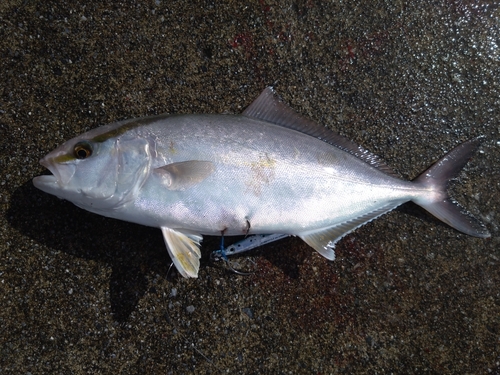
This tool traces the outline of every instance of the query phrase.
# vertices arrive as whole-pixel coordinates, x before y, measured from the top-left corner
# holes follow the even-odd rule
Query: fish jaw
[[[59,188],[59,183],[58,185],[57,178],[53,175],[42,175],[33,178],[33,183],[35,187],[45,192],[50,194],[57,195],[56,192]]]
[[[73,176],[76,168],[74,164],[57,164],[55,161],[58,155],[56,153],[55,151],[50,153],[40,160],[40,164],[49,170],[52,174],[34,177],[33,182],[34,186],[47,193],[63,198],[65,188]]]

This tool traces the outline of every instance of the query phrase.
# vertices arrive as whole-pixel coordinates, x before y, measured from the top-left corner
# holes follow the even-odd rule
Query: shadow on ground
[[[55,251],[61,251],[73,256],[105,263],[112,269],[110,284],[111,306],[115,319],[120,322],[124,322],[147,291],[148,286],[147,275],[153,273],[173,277],[169,270],[171,262],[163,242],[160,231],[154,229],[103,217],[82,210],[68,202],[55,198],[37,190],[30,181],[17,189],[12,196],[10,208],[7,215],[11,225],[25,235]]]

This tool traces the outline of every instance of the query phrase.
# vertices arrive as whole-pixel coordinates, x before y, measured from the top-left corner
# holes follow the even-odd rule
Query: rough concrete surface
[[[0,3],[0,207],[0,374],[385,374],[500,374],[500,302],[499,242],[500,165],[500,2],[475,0],[423,1],[221,1],[6,1]],[[173,270],[159,230],[99,217],[35,189],[30,179],[45,172],[37,160],[64,141],[94,127],[117,120],[160,113],[239,113],[268,85],[272,85],[291,107],[357,142],[385,159],[403,178],[412,179],[454,146],[480,134],[486,141],[450,189],[455,197],[486,223],[493,236],[486,241],[461,234],[409,203],[347,236],[337,245],[337,261],[327,262],[298,239],[288,238],[234,259],[234,266],[255,272],[250,277],[231,274],[223,265],[209,262],[210,252],[218,247],[219,238],[206,238],[202,247],[203,259],[199,279],[183,279]]]

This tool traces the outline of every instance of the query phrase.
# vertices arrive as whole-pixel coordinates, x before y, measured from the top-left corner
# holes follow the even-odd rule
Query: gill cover
[[[35,177],[33,182],[37,188],[71,202],[80,207],[96,213],[103,213],[111,209],[118,209],[133,200],[149,175],[151,163],[150,147],[148,142],[143,138],[120,134],[120,136],[103,139],[77,137],[65,143],[47,155],[41,160],[41,164],[50,170],[53,174]]]
[[[128,137],[121,137],[110,139],[97,146],[105,146],[104,144],[109,142],[108,147],[99,147],[99,152],[92,155],[84,160],[80,160],[75,173],[74,179],[79,181],[82,187],[81,192],[84,199],[84,205],[100,209],[118,208],[133,200],[144,183],[149,173],[151,158],[148,142],[144,139]],[[89,166],[84,166],[87,162]]]

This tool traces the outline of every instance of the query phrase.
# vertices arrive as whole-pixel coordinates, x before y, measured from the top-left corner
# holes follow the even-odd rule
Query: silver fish
[[[376,156],[354,143],[298,114],[279,99],[271,88],[267,88],[241,115],[192,114],[188,115],[163,115],[123,121],[94,129],[64,143],[39,161],[53,174],[35,177],[32,182],[39,189],[72,202],[79,207],[98,214],[144,225],[161,228],[168,251],[178,271],[185,277],[198,277],[200,254],[199,248],[202,235],[287,234],[298,236],[327,259],[334,260],[334,244],[351,231],[408,201],[413,201],[450,226],[469,235],[484,238],[491,236],[484,225],[468,213],[449,197],[446,190],[448,181],[459,173],[481,142],[480,137],[460,144],[412,182],[402,180]]]

